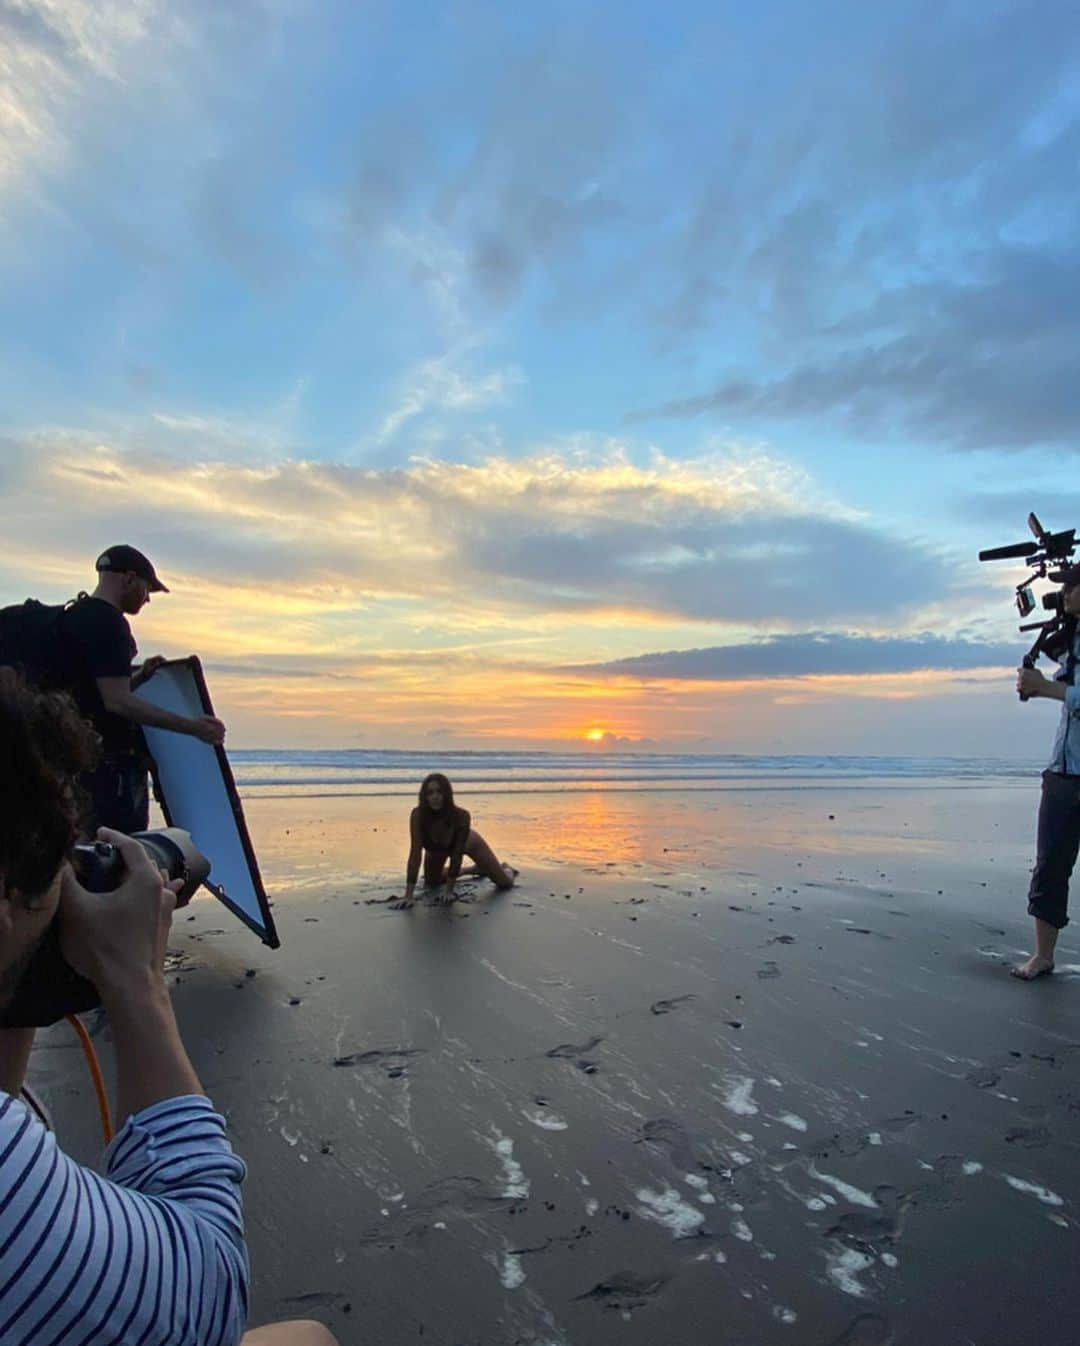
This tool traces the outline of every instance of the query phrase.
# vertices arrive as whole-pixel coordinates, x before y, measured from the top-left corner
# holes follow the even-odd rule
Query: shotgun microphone
[[[1001,547],[988,549],[979,552],[978,557],[979,561],[985,561],[1002,559],[1027,558],[1036,554],[1040,549],[1039,544],[1032,542],[1024,542]]]

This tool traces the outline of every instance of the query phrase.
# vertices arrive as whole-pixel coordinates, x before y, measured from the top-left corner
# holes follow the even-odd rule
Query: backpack
[[[18,668],[34,686],[47,690],[55,690],[64,686],[66,661],[63,634],[63,618],[71,604],[48,605],[32,598],[0,610],[0,664]]]

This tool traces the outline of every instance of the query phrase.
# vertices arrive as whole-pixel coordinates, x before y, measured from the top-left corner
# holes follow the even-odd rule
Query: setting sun
[[[604,736],[604,730],[597,728],[593,728],[586,732],[585,738],[589,741],[594,742],[598,742],[602,740]]]

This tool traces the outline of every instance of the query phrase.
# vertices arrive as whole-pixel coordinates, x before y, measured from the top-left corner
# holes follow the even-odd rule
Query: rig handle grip
[[[1025,669],[1035,669],[1035,660],[1029,653],[1022,658],[1022,667]],[[1029,700],[1031,696],[1020,691],[1018,694],[1020,701],[1025,702]]]

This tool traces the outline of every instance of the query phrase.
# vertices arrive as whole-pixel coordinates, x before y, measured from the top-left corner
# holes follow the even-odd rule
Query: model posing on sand
[[[422,852],[424,857],[424,878],[426,887],[436,887],[445,882],[444,893],[435,897],[435,902],[448,903],[454,901],[454,886],[460,873],[463,856],[467,856],[474,862],[477,872],[492,880],[500,890],[512,887],[518,871],[499,860],[489,845],[472,827],[470,813],[454,804],[452,785],[442,773],[430,773],[420,785],[418,806],[410,814],[410,847],[404,896],[391,904],[394,909],[407,909],[415,903],[414,890],[419,876]]]

